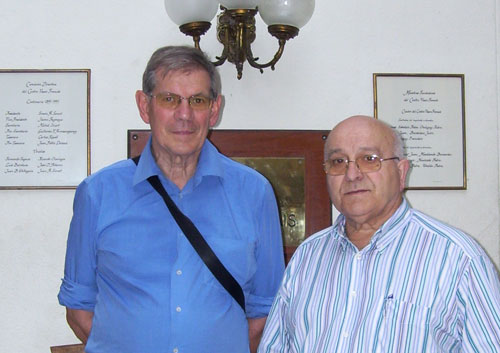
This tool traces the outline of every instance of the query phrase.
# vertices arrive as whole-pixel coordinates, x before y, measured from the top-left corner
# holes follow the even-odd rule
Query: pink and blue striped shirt
[[[404,199],[402,204],[389,220],[374,234],[369,245],[359,251],[346,237],[344,229],[345,219],[341,214],[334,225],[309,237],[297,250],[288,266],[282,284],[269,315],[259,352],[315,353],[324,352],[382,352],[386,353],[419,352],[500,352],[500,284],[497,272],[484,251],[469,235],[412,209]]]

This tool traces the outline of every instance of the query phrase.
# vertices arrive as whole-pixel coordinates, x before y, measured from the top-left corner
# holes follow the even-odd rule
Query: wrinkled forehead
[[[334,153],[341,153],[350,156],[354,156],[363,153],[369,153],[378,154],[386,158],[385,154],[392,154],[394,150],[394,133],[387,127],[374,119],[371,121],[350,121],[337,125],[331,132],[328,137],[325,147],[325,158]]]
[[[174,77],[178,77],[178,76],[182,77],[186,76],[186,77],[190,76],[194,74],[200,74],[210,79],[208,72],[202,68],[195,66],[188,66],[183,68],[175,69],[171,69],[167,70],[161,67],[156,70],[155,73],[156,78],[160,81],[164,80],[168,80]]]

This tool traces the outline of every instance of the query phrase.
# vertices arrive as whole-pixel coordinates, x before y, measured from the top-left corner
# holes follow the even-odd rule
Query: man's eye
[[[169,95],[167,96],[163,96],[162,99],[164,102],[170,103],[175,101],[175,98],[173,96],[169,96]]]
[[[369,162],[377,162],[379,158],[377,157],[379,156],[373,155],[367,155],[363,157],[364,161]]]
[[[346,164],[345,163],[345,159],[343,158],[335,158],[331,160],[331,164],[335,166],[336,165]]]
[[[203,97],[192,97],[191,99],[192,103],[199,105],[200,104],[204,104],[205,102],[205,98]]]

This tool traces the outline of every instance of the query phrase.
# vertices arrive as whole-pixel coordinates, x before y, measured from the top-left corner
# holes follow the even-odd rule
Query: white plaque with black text
[[[405,147],[405,154],[411,164],[410,173],[407,182],[407,189],[466,189],[465,124],[464,74],[399,74],[373,73],[374,89],[375,117],[388,123],[399,131],[404,141]]]
[[[0,132],[0,189],[57,188],[75,188],[90,172],[90,146],[89,141],[90,129],[90,69],[80,70],[0,70],[0,109],[2,130]]]

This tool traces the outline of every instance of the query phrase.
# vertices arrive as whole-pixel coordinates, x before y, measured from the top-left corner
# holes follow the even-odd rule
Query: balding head
[[[352,116],[342,121],[335,126],[329,134],[328,139],[334,138],[336,132],[352,129],[358,129],[365,126],[375,134],[382,134],[391,146],[392,154],[400,159],[404,159],[404,148],[403,141],[399,133],[388,124],[384,122],[369,116],[357,115],[356,116]],[[328,141],[325,145],[325,161],[328,157],[327,152]]]
[[[329,135],[325,145],[325,161],[333,160],[337,162],[347,161],[345,172],[327,176],[328,187],[331,200],[335,206],[346,218],[348,225],[354,227],[368,224],[377,228],[393,214],[401,203],[409,163],[403,156],[401,138],[388,124],[367,116],[354,116],[344,120],[335,126]],[[377,160],[381,161],[371,165],[361,171],[358,162]],[[370,170],[373,165],[377,166],[375,170]]]

